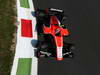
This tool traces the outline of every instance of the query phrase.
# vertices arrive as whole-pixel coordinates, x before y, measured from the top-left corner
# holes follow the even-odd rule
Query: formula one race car
[[[63,37],[69,36],[69,32],[67,28],[67,25],[64,25],[64,21],[68,19],[68,17],[64,15],[64,11],[62,10],[51,8],[45,10],[37,9],[35,12],[35,16],[37,20],[37,27],[38,37],[38,41],[37,46],[36,44],[37,50],[35,52],[36,57],[40,58],[41,57],[56,57],[58,61],[59,60],[63,60],[63,58],[71,58],[73,57],[73,53],[71,52],[75,47],[74,48],[74,44],[69,43],[65,43],[63,40]]]

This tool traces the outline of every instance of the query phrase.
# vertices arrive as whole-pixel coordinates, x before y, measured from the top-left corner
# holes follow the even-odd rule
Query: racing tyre
[[[71,52],[67,52],[69,53],[65,53],[67,54],[62,57],[66,58],[73,58],[74,56],[75,55]]]
[[[36,51],[35,54],[36,57],[39,58],[40,58],[41,53],[38,51]]]
[[[71,52],[70,52],[68,57],[71,58],[75,57],[73,56],[75,55]]]

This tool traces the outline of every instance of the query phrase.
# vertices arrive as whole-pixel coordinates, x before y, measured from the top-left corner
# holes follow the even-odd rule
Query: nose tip
[[[64,60],[64,58],[57,58],[58,61],[60,61]]]

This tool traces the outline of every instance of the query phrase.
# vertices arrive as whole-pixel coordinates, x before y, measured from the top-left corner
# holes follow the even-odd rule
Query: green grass
[[[14,38],[13,34],[15,31],[15,25],[14,24],[16,20],[15,20],[14,16],[16,16],[16,14],[14,10],[13,9],[13,8],[15,4],[15,0],[0,0],[0,75],[10,75],[11,67],[13,59],[13,51],[10,50],[11,46],[13,44],[12,41],[13,37]]]

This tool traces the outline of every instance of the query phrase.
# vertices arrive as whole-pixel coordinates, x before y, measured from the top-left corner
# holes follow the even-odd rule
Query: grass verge
[[[14,24],[16,20],[15,18],[16,14],[14,8],[15,8],[14,5],[15,7],[15,2],[17,1],[14,0],[0,0],[0,75],[10,75],[11,67],[13,59],[13,52],[15,51],[11,51],[11,45],[13,44],[12,39],[15,37],[13,35],[15,31],[15,27],[16,28]]]

